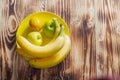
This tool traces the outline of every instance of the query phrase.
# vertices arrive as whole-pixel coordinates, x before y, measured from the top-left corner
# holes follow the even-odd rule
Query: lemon
[[[44,23],[44,22],[41,18],[37,16],[33,16],[30,20],[29,23],[33,30],[37,30],[38,31],[43,27]]]

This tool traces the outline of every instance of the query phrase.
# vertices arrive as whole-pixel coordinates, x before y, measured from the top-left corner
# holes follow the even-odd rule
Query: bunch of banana
[[[17,48],[17,52],[21,55],[29,62],[30,66],[34,67],[35,68],[47,68],[52,67],[60,63],[66,56],[69,52],[70,51],[71,43],[69,36],[64,33],[64,27],[62,25],[60,26],[56,18],[55,18],[50,22],[46,22],[45,25],[42,30],[43,34],[44,35],[49,38],[51,38],[51,39],[47,44],[43,45],[36,45],[32,43],[26,38],[21,35],[20,34],[17,38],[17,42],[19,46],[19,48]]]

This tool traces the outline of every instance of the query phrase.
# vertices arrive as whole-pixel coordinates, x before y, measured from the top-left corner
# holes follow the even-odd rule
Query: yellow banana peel
[[[69,53],[71,44],[70,39],[68,36],[65,36],[65,43],[61,50],[57,52],[57,53],[52,56],[43,58],[39,58],[38,60],[38,58],[29,60],[29,63],[32,67],[37,68],[47,68],[52,67],[58,64],[63,61],[63,60],[67,55]]]

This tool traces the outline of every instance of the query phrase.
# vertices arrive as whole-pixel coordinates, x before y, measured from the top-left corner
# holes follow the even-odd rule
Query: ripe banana
[[[26,61],[33,59],[34,58],[36,58],[32,56],[27,53],[21,48],[17,48],[17,52],[22,56],[26,59],[24,60],[28,60]]]
[[[69,52],[70,50],[71,43],[70,39],[66,34],[65,36],[65,43],[61,50],[57,52],[57,53],[52,56],[47,57],[43,58],[38,58],[30,60],[29,63],[32,67],[37,68],[47,68],[52,67],[60,63],[66,56]]]
[[[51,42],[44,46],[37,46],[31,43],[25,38],[22,36],[18,36],[17,38],[17,42],[19,45],[24,51],[29,53],[29,55],[31,55],[35,57],[47,57],[52,55],[59,51],[63,46],[65,41],[64,34],[64,29],[62,26],[59,34],[57,38],[51,43]]]

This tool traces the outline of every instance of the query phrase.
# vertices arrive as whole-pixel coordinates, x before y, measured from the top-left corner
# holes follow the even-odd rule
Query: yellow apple
[[[35,31],[34,32],[30,32],[27,36],[27,39],[33,44],[40,46],[42,44],[43,40],[42,41],[42,36],[39,32]]]

